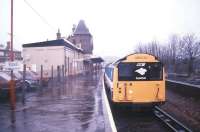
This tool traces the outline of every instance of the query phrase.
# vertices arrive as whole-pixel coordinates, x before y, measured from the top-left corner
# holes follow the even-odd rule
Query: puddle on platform
[[[65,83],[58,83],[49,85],[49,87],[41,90],[32,96],[27,97],[24,102],[16,102],[16,110],[11,110],[9,103],[0,104],[0,131],[23,132],[29,131],[30,132],[56,132],[54,131],[63,132],[67,132],[65,131],[74,132],[78,132],[89,131],[87,132],[100,131],[96,129],[104,130],[104,125],[99,126],[98,121],[98,116],[103,116],[101,112],[99,115],[99,109],[102,109],[100,99],[101,97],[99,84],[101,76],[101,72],[100,74],[82,75],[77,76],[66,80]]]

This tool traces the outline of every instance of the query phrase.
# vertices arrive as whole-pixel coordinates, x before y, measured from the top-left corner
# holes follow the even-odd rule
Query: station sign
[[[17,61],[12,61],[14,62],[5,62],[4,70],[5,69],[10,70],[14,70],[21,69],[22,64],[21,63]]]

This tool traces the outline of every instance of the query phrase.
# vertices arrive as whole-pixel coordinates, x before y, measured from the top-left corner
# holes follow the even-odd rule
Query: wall
[[[48,47],[29,47],[23,48],[23,52],[24,64],[28,65],[27,66],[27,67],[31,67],[32,65],[36,65],[36,70],[39,74],[40,73],[41,67],[42,64],[43,66],[44,76],[49,76],[51,75],[51,71],[52,65],[54,69],[54,73],[57,69],[57,66],[63,67],[61,66],[64,65],[66,75],[72,75],[77,74],[83,72],[84,67],[83,63],[83,59],[84,55],[79,51],[73,50],[67,47],[61,46],[50,46]]]
[[[23,48],[23,52],[24,64],[26,64],[28,68],[29,67],[33,64],[36,64],[36,71],[40,73],[41,65],[43,65],[43,70],[49,73],[46,74],[50,75],[51,67],[53,66],[55,68],[59,65],[64,65],[64,46],[50,46],[48,47],[31,47]]]

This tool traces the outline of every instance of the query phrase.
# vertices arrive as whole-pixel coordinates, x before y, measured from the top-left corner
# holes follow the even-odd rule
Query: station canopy
[[[92,58],[88,58],[84,60],[84,63],[90,64],[101,63],[105,61],[100,57],[90,57]]]

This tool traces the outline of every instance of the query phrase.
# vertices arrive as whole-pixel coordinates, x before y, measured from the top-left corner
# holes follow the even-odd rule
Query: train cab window
[[[150,81],[162,80],[163,70],[162,70],[163,68],[162,63],[158,62],[147,62],[149,63],[143,62],[133,62],[135,63],[129,62],[125,62],[127,63],[119,63],[118,66],[118,77],[119,81],[141,81],[145,80]]]

